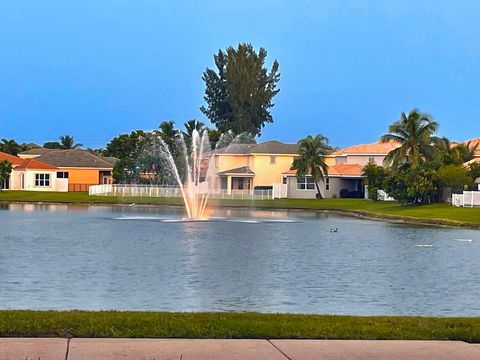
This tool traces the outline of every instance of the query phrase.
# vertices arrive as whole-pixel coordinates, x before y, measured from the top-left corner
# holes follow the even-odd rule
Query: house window
[[[287,177],[283,177],[282,182],[283,184],[287,184]]]
[[[330,180],[327,176],[326,181],[326,189],[327,191],[330,190]]]
[[[8,190],[9,188],[9,178],[4,179],[1,183],[0,181],[0,189],[4,190]]]
[[[69,175],[69,173],[67,172],[57,172],[57,178],[62,179],[68,179]]]
[[[38,173],[39,174],[35,174],[35,187],[50,187],[50,174]]]
[[[276,156],[270,156],[270,164],[276,164]]]
[[[376,162],[375,163],[375,158],[373,157],[369,157],[369,163],[375,164]]]
[[[297,189],[300,190],[314,190],[315,186],[315,185],[313,177],[309,176],[305,177],[301,177],[297,179]]]

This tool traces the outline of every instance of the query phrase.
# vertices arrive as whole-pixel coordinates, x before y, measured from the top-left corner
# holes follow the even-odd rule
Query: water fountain
[[[161,137],[158,138],[160,149],[164,155],[178,185],[182,194],[183,199],[188,218],[195,220],[205,220],[207,217],[207,206],[210,194],[213,188],[213,163],[210,159],[212,155],[212,150],[210,144],[207,130],[198,131],[195,129],[192,134],[191,141],[188,148],[183,135],[180,132],[177,137],[177,142],[180,154],[180,161],[184,162],[182,169],[185,173],[180,175],[179,168],[169,147]]]

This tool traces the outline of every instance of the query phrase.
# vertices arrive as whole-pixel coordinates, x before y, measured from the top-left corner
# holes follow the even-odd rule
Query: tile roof
[[[34,158],[58,167],[69,167],[102,168],[113,168],[116,158],[106,157],[101,157],[91,153],[88,151],[80,149],[69,149],[65,150],[53,149],[45,149],[32,149],[21,153],[20,155],[40,155]]]
[[[267,141],[262,143],[256,144],[231,144],[227,147],[216,150],[216,154],[232,154],[239,155],[246,154],[244,155],[253,154],[289,154],[294,155],[298,153],[298,148],[297,144],[288,144],[277,141]]]
[[[391,151],[398,147],[399,143],[391,141],[386,143],[379,142],[364,144],[357,145],[336,151],[331,155],[387,155]]]
[[[23,159],[17,156],[14,156],[6,153],[0,152],[0,160],[5,160],[11,163],[16,169],[20,170],[25,169],[35,169],[48,170],[52,170],[56,169],[56,167],[41,161],[34,159]]]
[[[335,165],[329,166],[328,171],[328,175],[331,176],[348,176],[361,177],[362,175],[363,170],[363,166],[359,164],[337,164]]]
[[[241,167],[228,170],[224,171],[218,173],[218,175],[236,174],[251,175],[249,174],[254,175],[255,173],[247,166],[243,166],[245,167]]]

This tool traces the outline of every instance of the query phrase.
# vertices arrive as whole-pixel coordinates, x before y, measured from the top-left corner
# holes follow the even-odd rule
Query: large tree
[[[317,191],[317,199],[322,197],[318,182],[323,180],[324,176],[328,174],[328,167],[325,161],[325,156],[329,154],[331,148],[328,144],[328,139],[322,135],[317,135],[315,138],[310,135],[298,142],[298,149],[299,157],[293,161],[292,169],[296,171],[297,178],[309,175],[313,177]]]
[[[222,133],[232,130],[236,135],[246,131],[254,135],[260,135],[262,129],[266,123],[273,123],[273,118],[269,110],[274,106],[272,99],[279,91],[276,84],[280,81],[279,64],[275,59],[269,72],[265,65],[267,52],[263,47],[256,52],[251,44],[242,43],[236,48],[228,47],[225,52],[220,49],[214,57],[216,70],[207,68],[202,77],[206,85],[205,96],[206,106],[202,106],[201,110]]]
[[[1,140],[0,145],[0,151],[10,154],[15,156],[20,152],[27,150],[27,146],[24,144],[18,144],[15,140],[11,139],[5,139],[5,138]]]
[[[404,163],[410,164],[412,168],[416,168],[420,163],[429,158],[433,158],[435,152],[435,148],[432,143],[434,139],[433,134],[438,130],[438,125],[429,114],[423,113],[414,108],[408,115],[402,112],[400,119],[389,126],[388,133],[381,137],[381,142],[388,142],[393,141],[399,143],[400,146],[393,150],[385,157],[385,165],[393,165],[395,168]]]

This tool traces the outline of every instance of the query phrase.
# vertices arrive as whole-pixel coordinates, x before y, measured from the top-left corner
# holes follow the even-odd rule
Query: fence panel
[[[96,196],[108,196],[135,197],[182,197],[182,193],[180,187],[174,186],[137,185],[124,184],[110,184],[106,185],[98,185],[90,186],[89,191],[89,195]],[[274,199],[274,194],[273,190],[261,190],[245,189],[241,190],[235,189],[230,190],[222,189],[209,189],[209,198],[216,199],[232,199],[257,200]]]

